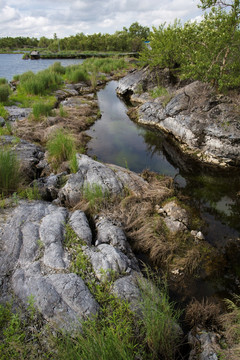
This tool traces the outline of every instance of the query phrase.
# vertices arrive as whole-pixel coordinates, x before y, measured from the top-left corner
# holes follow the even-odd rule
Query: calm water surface
[[[92,127],[87,133],[92,137],[88,145],[88,154],[96,157],[103,162],[112,163],[128,168],[133,171],[140,172],[145,169],[149,169],[158,173],[168,175],[173,177],[176,185],[182,193],[190,198],[191,204],[195,206],[199,211],[206,224],[203,230],[206,238],[211,244],[219,249],[224,248],[230,239],[239,239],[240,229],[240,197],[236,195],[240,190],[240,178],[239,174],[222,174],[209,172],[198,167],[192,168],[188,162],[184,162],[178,150],[171,145],[167,139],[159,132],[153,131],[139,126],[130,120],[126,113],[128,109],[124,102],[117,97],[115,90],[118,84],[116,81],[112,81],[103,89],[98,92],[98,99],[102,116]],[[194,281],[191,286],[191,293],[195,292],[194,296],[201,295],[207,295],[215,293],[216,289],[210,284],[206,282],[204,284]]]
[[[27,71],[32,71],[35,73],[41,70],[44,70],[57,61],[60,61],[63,66],[66,66],[74,64],[79,64],[83,62],[83,59],[59,59],[61,60],[54,59],[50,59],[28,60],[23,60],[22,58],[23,54],[0,54],[0,78],[6,78],[9,82],[13,77],[15,75],[21,74]]]

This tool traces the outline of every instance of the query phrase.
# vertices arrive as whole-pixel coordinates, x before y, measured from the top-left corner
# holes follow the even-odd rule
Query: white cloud
[[[52,34],[56,32],[59,37],[74,35],[79,32],[96,33],[94,32],[111,33],[117,30],[121,30],[124,26],[129,27],[133,22],[137,21],[142,25],[151,27],[153,25],[157,26],[164,22],[171,23],[177,18],[186,21],[201,15],[201,11],[197,8],[198,0],[174,0],[170,1],[162,0],[147,0],[71,0],[67,2],[64,0],[7,0],[0,0],[0,36],[33,36],[38,37],[43,36],[52,37]]]

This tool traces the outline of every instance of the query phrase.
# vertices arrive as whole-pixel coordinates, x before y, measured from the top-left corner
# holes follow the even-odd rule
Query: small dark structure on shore
[[[37,51],[35,50],[30,53],[30,58],[31,60],[35,60],[40,59],[40,53]]]

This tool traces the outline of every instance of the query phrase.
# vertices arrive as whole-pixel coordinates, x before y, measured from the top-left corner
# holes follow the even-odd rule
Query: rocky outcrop
[[[77,174],[71,174],[68,179],[64,187],[59,191],[59,199],[62,204],[67,204],[74,207],[82,198],[83,196],[84,189],[88,187],[93,190],[97,187],[100,187],[104,193],[116,195],[123,195],[126,187],[133,191],[143,191],[147,187],[147,183],[139,176],[123,168],[103,164],[94,160],[86,155],[77,155],[78,169]]]
[[[23,173],[27,178],[32,180],[40,175],[42,168],[40,163],[44,156],[44,151],[38,146],[27,141],[19,139],[13,136],[0,136],[0,149],[5,147],[10,148],[17,157],[19,159]]]
[[[5,106],[5,108],[9,114],[8,119],[8,121],[14,122],[17,120],[21,120],[27,117],[32,111],[32,109],[30,108],[21,108],[17,106],[13,105],[15,106]]]
[[[34,304],[46,320],[56,327],[70,331],[81,328],[82,321],[98,312],[99,306],[81,277],[70,271],[70,266],[72,257],[69,242],[64,246],[68,226],[76,234],[78,243],[91,266],[89,272],[93,271],[92,275],[102,282],[112,278],[117,279],[112,290],[116,295],[121,286],[121,297],[133,302],[139,301],[137,286],[131,279],[140,273],[137,260],[132,252],[122,229],[107,218],[102,217],[96,220],[97,240],[94,245],[92,232],[85,214],[80,209],[71,213],[65,208],[41,201],[30,202],[22,201],[17,207],[9,210],[0,216],[0,301],[8,300],[12,293],[27,306],[30,297],[34,298]]]
[[[197,329],[196,335],[191,331],[188,336],[188,340],[190,345],[191,345],[192,349],[190,353],[189,360],[193,360],[197,359],[202,360],[218,360],[217,350],[218,348],[216,339],[216,335],[212,332],[208,332],[204,330],[201,330]]]
[[[239,167],[240,163],[240,129],[239,122],[240,116],[236,109],[236,105],[233,100],[226,96],[215,94],[213,89],[210,86],[199,81],[196,81],[179,89],[171,90],[167,96],[163,96],[149,101],[147,97],[142,95],[141,102],[145,103],[136,108],[136,114],[134,118],[138,123],[152,126],[171,136],[181,150],[192,158],[199,162],[210,165],[216,165],[223,168],[235,167]],[[131,74],[119,82],[118,93],[124,96],[127,92],[136,93],[136,86],[131,83],[134,79]],[[135,74],[135,78],[138,84],[141,78],[145,79],[146,75],[144,69]],[[136,97],[132,100],[136,101]]]

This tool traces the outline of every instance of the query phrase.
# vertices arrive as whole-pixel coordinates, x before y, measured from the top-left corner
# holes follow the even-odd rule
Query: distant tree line
[[[149,28],[141,25],[137,22],[134,22],[129,28],[123,27],[123,30],[117,31],[113,34],[105,34],[97,33],[90,35],[86,35],[81,33],[60,39],[58,39],[55,33],[52,39],[43,36],[39,39],[26,37],[18,37],[14,38],[8,37],[0,38],[0,48],[5,49],[19,49],[29,47],[34,47],[45,48],[51,51],[77,50],[80,51],[116,51],[125,52],[140,51],[143,47],[144,40],[147,40],[150,32]]]

